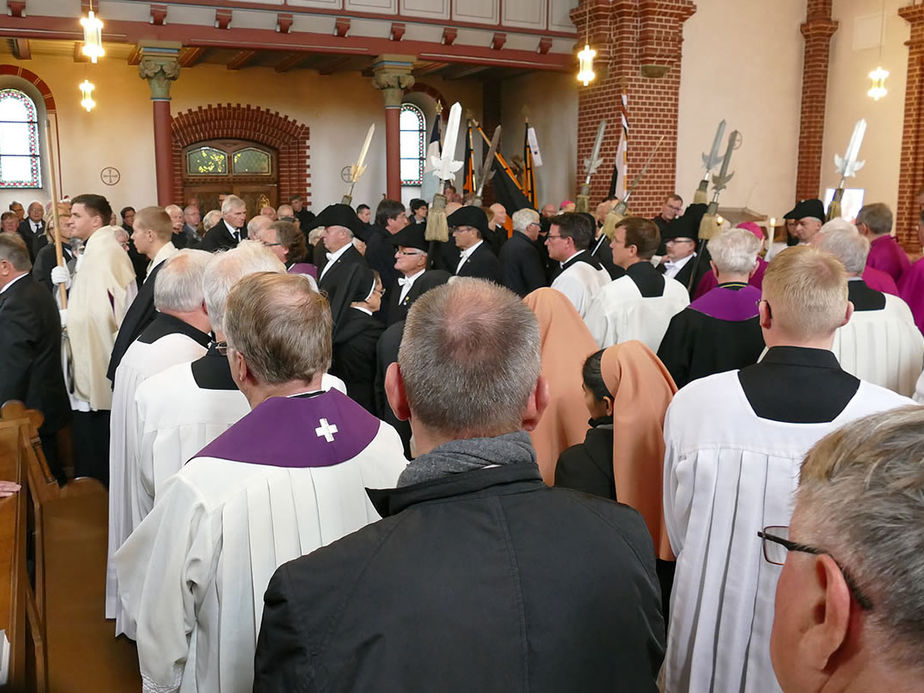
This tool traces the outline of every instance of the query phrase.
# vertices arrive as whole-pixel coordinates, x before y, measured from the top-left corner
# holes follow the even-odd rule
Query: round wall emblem
[[[100,175],[101,181],[105,184],[111,186],[117,184],[120,180],[121,175],[118,169],[114,167],[109,166],[102,169]]]

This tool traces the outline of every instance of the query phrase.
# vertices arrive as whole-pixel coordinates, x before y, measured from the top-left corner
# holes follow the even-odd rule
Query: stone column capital
[[[402,101],[404,91],[414,85],[415,79],[411,73],[415,58],[411,56],[397,55],[383,55],[378,57],[373,65],[373,85],[382,91],[386,108],[399,107]]]
[[[180,44],[141,44],[140,49],[139,76],[148,81],[152,100],[170,100],[170,83],[178,78],[180,70],[180,65],[178,60]]]

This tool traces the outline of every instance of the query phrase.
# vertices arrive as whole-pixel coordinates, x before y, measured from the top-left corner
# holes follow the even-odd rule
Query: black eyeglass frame
[[[787,526],[766,526],[763,531],[758,531],[756,535],[762,539],[762,547],[765,560],[773,565],[784,565],[769,558],[766,546],[767,541],[781,545],[788,551],[794,551],[816,555],[827,555],[833,560],[840,570],[851,593],[861,608],[868,611],[873,609],[873,603],[854,582],[846,568],[829,552],[819,548],[785,539],[768,532],[768,530],[779,529],[789,530]]]

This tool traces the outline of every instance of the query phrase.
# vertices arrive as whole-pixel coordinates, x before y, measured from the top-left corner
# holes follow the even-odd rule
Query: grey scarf
[[[398,487],[407,486],[455,474],[479,469],[489,466],[531,462],[536,465],[536,454],[528,434],[522,430],[495,437],[454,440],[441,445],[409,463],[398,479]]]

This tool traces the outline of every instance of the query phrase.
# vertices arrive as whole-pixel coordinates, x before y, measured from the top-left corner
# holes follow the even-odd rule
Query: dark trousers
[[[75,478],[87,476],[99,479],[108,489],[109,477],[109,448],[110,426],[110,411],[105,410],[86,412],[74,412],[72,435],[74,450],[74,456]]]

